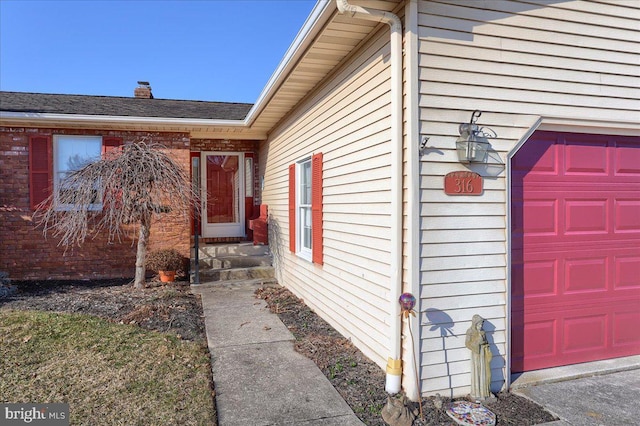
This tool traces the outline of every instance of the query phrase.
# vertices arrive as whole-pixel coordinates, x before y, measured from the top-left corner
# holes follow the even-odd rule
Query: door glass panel
[[[254,186],[253,177],[253,158],[247,157],[245,159],[245,197],[253,197],[253,184]]]
[[[207,190],[206,199],[207,223],[213,224],[232,223],[236,223],[240,222],[240,188],[239,155],[207,155],[206,160],[206,185]]]

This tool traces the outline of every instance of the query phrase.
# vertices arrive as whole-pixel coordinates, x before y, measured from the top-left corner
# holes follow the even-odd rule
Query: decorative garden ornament
[[[492,357],[491,349],[487,340],[485,331],[483,330],[484,320],[481,316],[476,314],[472,318],[472,324],[466,333],[465,345],[471,352],[471,397],[475,400],[482,401],[494,398],[490,388],[491,384],[491,369],[490,365]]]

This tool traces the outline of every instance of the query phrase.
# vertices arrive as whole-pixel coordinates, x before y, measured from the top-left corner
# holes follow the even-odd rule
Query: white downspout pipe
[[[390,26],[391,112],[391,255],[390,317],[391,333],[385,390],[392,395],[401,391],[402,366],[401,353],[402,348],[401,339],[401,314],[399,300],[402,290],[402,195],[403,191],[402,184],[403,153],[402,144],[402,24],[398,16],[390,12],[362,7],[349,4],[347,0],[336,0],[338,9],[343,14],[349,14],[353,17],[366,20],[385,23]]]

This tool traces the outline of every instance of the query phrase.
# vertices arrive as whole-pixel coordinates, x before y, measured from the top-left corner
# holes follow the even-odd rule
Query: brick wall
[[[258,142],[249,140],[237,140],[215,139],[191,139],[191,151],[222,151],[245,152],[253,152],[257,154],[258,150]]]
[[[104,235],[99,235],[94,239],[87,239],[81,247],[68,248],[65,254],[64,247],[58,247],[58,240],[49,234],[45,240],[41,229],[36,229],[33,223],[29,197],[29,137],[34,134],[52,135],[57,134],[92,135],[121,137],[126,144],[145,136],[167,147],[177,162],[189,170],[189,135],[184,133],[153,133],[86,130],[20,128],[0,127],[0,270],[8,272],[11,279],[17,280],[38,279],[75,279],[133,277],[134,273],[136,248],[131,239],[109,245]],[[151,248],[175,247],[187,257],[189,253],[190,231],[189,224],[179,218],[165,215],[160,222],[153,222],[151,234]]]

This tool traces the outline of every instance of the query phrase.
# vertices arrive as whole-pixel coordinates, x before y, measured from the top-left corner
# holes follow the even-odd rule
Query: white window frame
[[[310,262],[312,261],[312,240],[313,236],[312,221],[312,160],[310,156],[301,160],[296,163],[296,248],[296,252],[298,256]],[[305,232],[308,228],[308,238],[309,247],[304,246],[305,236]],[[305,180],[305,175],[304,171],[307,164],[309,172],[307,177],[308,181]],[[308,203],[303,203],[306,190],[308,198]],[[303,219],[308,218],[308,223]]]
[[[61,171],[60,156],[60,145],[64,143],[69,143],[86,141],[100,144],[96,157],[91,159],[95,161],[100,159],[103,146],[103,139],[101,136],[83,135],[53,135],[53,186],[54,194],[58,194],[61,181],[61,175],[65,170]],[[71,204],[61,204],[56,200],[54,200],[56,210],[65,211],[73,210],[75,206]],[[100,198],[100,202],[89,205],[89,210],[97,211],[102,209],[102,205],[101,194],[99,194]]]

